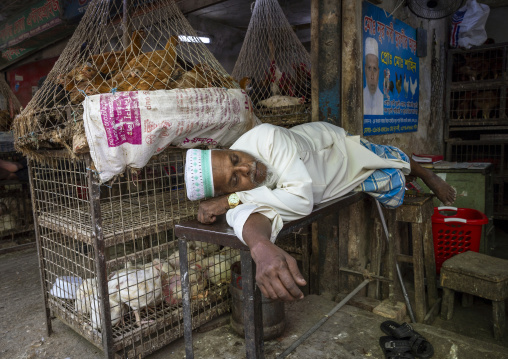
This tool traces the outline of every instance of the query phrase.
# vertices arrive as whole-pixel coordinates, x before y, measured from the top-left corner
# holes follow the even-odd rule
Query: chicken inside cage
[[[109,257],[116,257],[109,260],[113,269],[107,273],[107,283],[110,323],[117,335],[135,330],[137,328],[154,329],[170,320],[175,326],[182,320],[181,307],[183,298],[182,287],[182,276],[179,266],[180,260],[176,240],[163,243],[160,239],[171,234],[166,233],[152,238],[148,237],[112,247],[108,253]],[[231,264],[240,259],[239,251],[199,242],[189,242],[188,247],[188,260],[189,266],[188,277],[190,282],[191,298],[196,313],[225,301],[230,297],[226,285],[231,279]],[[81,277],[70,268],[59,267],[59,275],[54,279],[53,288],[61,284],[61,278],[72,278],[79,283],[70,297],[61,295],[62,291],[53,289],[51,292],[53,299],[71,301],[70,308],[77,321],[91,332],[102,332],[102,308],[98,276],[94,275],[87,277]],[[75,244],[72,252],[79,257],[86,256],[91,265],[94,261],[92,248],[88,246],[86,250],[81,246]],[[148,252],[153,254],[145,258],[138,254]],[[94,271],[91,267],[91,271],[83,275],[89,275]],[[120,267],[117,263],[124,263]]]
[[[452,82],[478,81],[501,79],[505,71],[504,67],[503,48],[493,48],[491,49],[484,49],[459,53],[455,53],[453,56],[453,65]]]
[[[484,90],[457,91],[451,92],[451,119],[464,120],[479,119],[477,120],[496,119],[500,117],[500,93],[499,89],[486,89]]]
[[[0,185],[0,237],[25,230],[29,230],[33,228],[32,211],[29,188],[27,183],[13,183],[15,184],[4,185]]]
[[[218,87],[237,88],[238,84],[230,77],[215,69],[205,62],[194,64],[184,59],[181,53],[189,50],[179,50],[180,41],[179,36],[174,35],[167,38],[163,48],[157,50],[158,45],[151,44],[163,41],[142,28],[132,33],[130,43],[124,50],[106,52],[90,55],[84,62],[80,63],[65,74],[59,75],[56,79],[55,84],[63,89],[64,93],[72,104],[80,104],[86,96],[119,91],[149,91],[153,90]],[[143,51],[143,48],[148,48],[153,51]]]

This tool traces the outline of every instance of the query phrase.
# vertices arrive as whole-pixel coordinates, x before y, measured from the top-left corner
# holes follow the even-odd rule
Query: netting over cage
[[[255,107],[255,113],[262,121],[280,125],[290,126],[310,121],[311,80],[310,65],[310,56],[296,35],[284,14],[277,0],[256,0],[255,5],[243,45],[233,71],[232,76],[249,95]]]
[[[0,131],[10,131],[13,119],[16,115],[20,113],[21,109],[21,104],[8,85],[3,76],[0,76]]]
[[[87,96],[128,91],[145,91],[196,88],[239,88],[201,41],[173,0],[93,0],[68,44],[43,84],[13,125],[16,137],[16,147],[27,154],[33,150],[71,148],[73,141],[83,141],[84,133],[82,120],[83,112],[82,102]]]

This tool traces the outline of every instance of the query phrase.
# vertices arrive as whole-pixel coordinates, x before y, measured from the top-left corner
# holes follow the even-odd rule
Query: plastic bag
[[[487,35],[485,29],[485,25],[490,12],[489,6],[484,4],[480,4],[475,0],[468,0],[466,4],[454,13],[452,20],[452,27],[450,43],[451,47],[460,47],[469,49],[473,46],[478,46],[483,44],[487,39]]]
[[[191,88],[168,90],[121,92],[87,96],[84,102],[84,125],[91,156],[98,171],[101,183],[124,171],[126,167],[143,168],[152,156],[161,152],[170,145],[186,148],[201,146],[229,146],[244,133],[261,123],[253,113],[251,102],[246,93],[239,89],[209,88]]]

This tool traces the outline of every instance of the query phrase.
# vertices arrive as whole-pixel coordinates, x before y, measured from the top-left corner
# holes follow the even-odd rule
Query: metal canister
[[[284,302],[271,300],[262,295],[262,310],[263,336],[264,340],[268,340],[276,338],[282,335],[286,324]],[[243,337],[245,334],[243,312],[243,303],[244,299],[242,290],[241,263],[236,261],[231,268],[231,273],[232,279],[230,287],[230,291],[232,296],[232,306],[231,325],[234,331]]]

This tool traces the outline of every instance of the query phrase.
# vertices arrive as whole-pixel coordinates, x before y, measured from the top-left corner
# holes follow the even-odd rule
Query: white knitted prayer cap
[[[214,196],[214,189],[211,156],[211,150],[188,149],[186,156],[185,175],[185,180],[187,195],[190,200],[199,200],[205,198],[209,198]]]
[[[364,56],[366,56],[369,54],[375,55],[375,56],[379,58],[378,47],[378,42],[372,37],[367,37],[365,40],[365,51]]]

